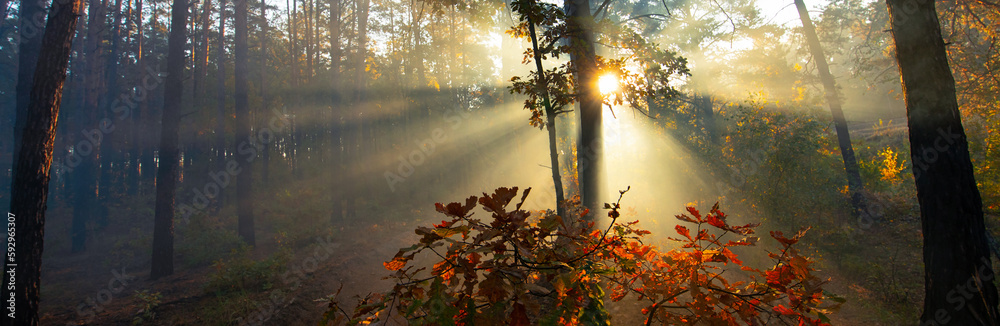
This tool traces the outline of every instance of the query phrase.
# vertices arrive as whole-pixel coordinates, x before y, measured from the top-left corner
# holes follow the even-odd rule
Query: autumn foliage
[[[824,281],[815,276],[811,260],[799,254],[794,246],[805,233],[805,229],[790,237],[775,231],[770,234],[779,244],[776,251],[768,253],[774,264],[760,269],[744,264],[733,250],[738,247],[756,247],[759,239],[753,235],[756,224],[738,226],[730,225],[725,214],[715,205],[707,215],[692,207],[676,218],[683,223],[676,226],[678,248],[664,252],[642,242],[651,232],[638,228],[638,221],[620,222],[619,203],[605,205],[612,223],[604,230],[581,218],[588,213],[573,202],[566,218],[551,213],[533,214],[521,208],[531,189],[521,192],[519,202],[511,207],[519,191],[515,188],[498,188],[493,194],[469,197],[462,203],[436,204],[437,210],[447,218],[432,227],[418,227],[415,232],[422,237],[417,244],[400,250],[385,266],[396,283],[392,290],[362,298],[352,313],[343,310],[335,296],[331,296],[324,324],[365,324],[381,320],[404,318],[412,325],[611,325],[611,318],[603,305],[606,300],[639,299],[646,324],[764,325],[779,320],[798,325],[828,325],[826,314],[844,300],[823,292]],[[474,214],[475,207],[480,206],[489,216]]]

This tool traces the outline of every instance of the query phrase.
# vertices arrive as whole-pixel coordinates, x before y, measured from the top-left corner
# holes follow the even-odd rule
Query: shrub
[[[160,305],[162,296],[160,292],[151,293],[145,290],[140,291],[136,291],[136,297],[140,302],[139,309],[133,319],[132,324],[135,325],[139,325],[145,322],[149,322],[154,320],[156,315],[154,309]]]
[[[610,324],[610,316],[604,308],[605,298],[618,301],[632,295],[643,301],[646,324],[764,324],[771,318],[794,320],[800,324],[827,325],[826,314],[843,300],[822,291],[824,281],[813,275],[812,261],[793,247],[805,233],[805,228],[790,238],[778,231],[770,234],[781,246],[769,255],[775,263],[764,270],[745,265],[730,248],[755,246],[759,239],[753,236],[755,224],[732,226],[716,205],[707,216],[692,207],[676,218],[688,224],[676,226],[680,248],[663,252],[641,241],[651,232],[638,228],[638,222],[618,222],[620,204],[606,204],[611,222],[607,229],[598,229],[584,218],[589,212],[572,201],[567,218],[548,213],[535,218],[521,207],[530,190],[526,189],[512,211],[508,206],[518,194],[517,188],[499,188],[492,195],[470,196],[464,203],[436,204],[437,211],[448,217],[432,227],[417,227],[416,232],[423,237],[417,244],[400,250],[393,259],[383,264],[397,282],[391,291],[364,297],[350,315],[342,309],[335,296],[331,296],[324,323],[368,323],[389,319],[392,313],[399,313],[415,325],[467,325],[476,324],[529,325]],[[411,264],[422,253],[436,261],[430,269]],[[474,219],[472,211],[479,204],[491,217]],[[746,281],[730,281],[722,275],[741,274]],[[729,235],[741,236],[737,241],[722,239]]]
[[[284,267],[289,255],[286,250],[282,250],[266,259],[258,261],[253,259],[249,246],[244,245],[238,249],[234,249],[229,259],[220,259],[214,263],[214,271],[211,275],[206,285],[206,291],[220,295],[238,291],[261,292],[269,289],[274,283],[276,277]]]

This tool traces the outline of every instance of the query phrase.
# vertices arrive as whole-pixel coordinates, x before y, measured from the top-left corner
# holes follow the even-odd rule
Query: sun
[[[605,74],[599,78],[598,82],[598,86],[600,91],[603,95],[608,95],[617,91],[619,87],[618,75],[611,74]]]

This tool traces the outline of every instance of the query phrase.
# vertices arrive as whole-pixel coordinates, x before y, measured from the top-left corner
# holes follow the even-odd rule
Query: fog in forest
[[[893,325],[1000,324],[995,277],[1000,219],[1000,104],[1000,6],[989,0],[932,1],[584,0],[69,0],[0,2],[0,176],[0,205],[8,214],[3,325],[607,325]]]

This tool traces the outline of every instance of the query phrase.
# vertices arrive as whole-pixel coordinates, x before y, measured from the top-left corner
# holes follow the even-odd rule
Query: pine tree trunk
[[[40,277],[42,261],[46,204],[48,195],[49,173],[51,167],[58,116],[74,32],[77,24],[77,12],[82,5],[80,0],[55,0],[50,11],[37,55],[37,64],[33,74],[32,85],[25,114],[17,117],[17,124],[24,127],[17,138],[21,140],[16,168],[17,174],[13,176],[11,208],[8,218],[8,223],[12,215],[16,225],[15,241],[17,245],[15,275],[6,275],[15,277],[16,289],[4,288],[4,298],[10,298],[9,290],[13,292],[14,304],[18,309],[13,318],[4,318],[3,325],[39,325],[39,315]]]
[[[269,56],[267,51],[268,33],[269,27],[266,14],[267,10],[266,0],[260,0],[260,7],[263,25],[261,30],[261,34],[259,38],[261,42],[260,75],[260,86],[259,91],[262,98],[262,107],[259,112],[262,115],[260,119],[261,128],[270,128],[264,124],[269,120],[262,117],[268,114],[269,104],[269,98],[267,82],[267,60]],[[269,180],[269,174],[270,154],[271,144],[275,141],[273,133],[270,139],[262,145],[261,151],[262,161],[262,171],[261,176],[262,182],[266,188]]]
[[[216,123],[215,133],[216,161],[216,167],[217,171],[226,171],[226,123],[227,117],[225,113],[226,103],[226,88],[225,84],[226,76],[225,34],[226,10],[226,0],[220,0],[218,37],[216,47],[217,88]],[[216,211],[221,211],[225,206],[225,187],[220,187],[220,191],[215,204]]]
[[[156,182],[155,175],[156,165],[153,148],[153,143],[155,139],[154,120],[154,115],[150,105],[153,94],[149,94],[150,98],[140,104],[140,109],[142,116],[139,123],[142,127],[140,134],[141,151],[140,158],[142,190],[145,191],[155,190],[154,186]],[[150,20],[150,31],[156,31],[156,2],[152,2],[153,13]],[[140,63],[142,71],[148,71],[151,61],[150,57],[144,56]],[[151,42],[147,53],[156,53],[155,42]],[[144,35],[140,37],[140,41],[148,35]],[[140,4],[140,19],[141,17],[141,2]],[[155,32],[151,35],[157,34]]]
[[[112,181],[115,174],[121,170],[112,168],[120,166],[122,155],[115,149],[115,145],[122,135],[112,129],[110,133],[104,133],[102,145],[101,166],[98,192],[97,219],[99,226],[103,228],[107,226],[110,203],[110,199],[115,188]],[[118,88],[119,75],[118,74],[120,51],[121,9],[122,0],[115,0],[114,15],[110,39],[111,46],[104,64],[107,70],[103,78],[106,82],[105,93],[100,105],[103,118],[110,122],[109,126],[115,127],[118,120],[112,112],[112,104],[120,92]],[[99,122],[95,126],[100,130],[104,122]]]
[[[235,5],[235,65],[234,69],[235,81],[236,144],[246,142],[251,132],[250,110],[248,104],[248,86],[247,82],[248,72],[248,57],[247,32],[248,6],[246,0],[236,0]],[[246,164],[241,164],[242,171],[237,177],[237,198],[238,234],[250,246],[255,246],[255,240],[253,206],[253,162],[257,157],[239,157]]]
[[[104,7],[100,0],[90,0],[88,7],[88,18],[85,51],[85,88],[83,114],[82,120],[84,136],[74,149],[74,153],[83,159],[75,171],[75,181],[72,229],[72,252],[81,252],[86,249],[87,229],[87,223],[93,219],[97,204],[97,182],[99,175],[100,146],[103,137],[98,130],[90,128],[96,125],[100,116],[99,95],[102,91],[101,86],[103,78],[102,68],[105,63],[102,59],[103,49],[103,37],[105,12]]]
[[[794,0],[802,22],[810,51],[817,66],[818,73],[825,90],[827,100],[833,117],[839,145],[847,176],[852,206],[856,215],[866,212],[866,206],[863,195],[864,187],[853,148],[848,127],[837,90],[834,78],[830,72],[825,54],[803,0]]]
[[[198,50],[196,52],[196,64],[197,66],[193,82],[194,96],[195,99],[202,99],[205,95],[206,86],[204,87],[208,69],[209,57],[209,33],[211,21],[210,19],[212,4],[212,0],[204,0],[203,5],[201,19],[201,33]]]
[[[365,89],[365,74],[367,51],[367,28],[370,0],[357,0],[356,4],[357,34],[358,41],[357,45],[357,53],[355,65],[355,92],[354,97],[356,104],[360,104],[363,99],[363,93]]]
[[[602,99],[597,85],[598,75],[593,31],[594,19],[591,13],[589,0],[567,0],[564,5],[567,16],[571,63],[576,69],[578,113],[580,117],[580,134],[577,155],[577,170],[582,203],[594,212],[601,206],[603,186],[601,179],[603,172]],[[596,216],[590,213],[590,217]]]
[[[16,102],[13,115],[14,119],[12,154],[12,161],[17,162],[20,151],[21,139],[23,132],[25,120],[16,118],[26,116],[33,84],[33,76],[38,60],[41,45],[43,20],[45,13],[42,1],[20,1],[20,29],[19,33],[20,41],[18,45],[18,62],[17,83],[15,87]],[[9,187],[12,180],[8,180],[6,175],[3,175],[2,184],[3,194],[11,194]],[[11,167],[11,177],[17,174],[17,167],[14,162]]]
[[[301,77],[301,70],[299,64],[301,53],[301,49],[299,48],[298,19],[299,15],[298,0],[293,0],[291,10],[290,21],[289,25],[291,30],[292,64],[292,80],[291,82],[293,90],[298,90],[300,85]],[[290,105],[295,113],[292,123],[291,134],[292,138],[291,142],[291,146],[287,146],[286,150],[290,151],[289,154],[291,165],[292,175],[296,177],[300,176],[297,161],[299,152],[297,150],[302,137],[299,131],[299,123],[302,113],[299,109],[299,102],[297,97],[293,97],[290,101]]]
[[[957,103],[955,84],[942,38],[934,1],[916,3],[902,0],[887,0],[888,9],[907,109],[911,157],[921,215],[924,246],[925,295],[921,325],[945,324],[964,325],[997,325],[1000,321],[997,291],[986,239],[981,197],[975,180],[966,137]]]
[[[162,125],[159,152],[159,162],[157,178],[155,212],[150,279],[156,279],[173,274],[174,218],[174,206],[178,177],[179,150],[178,146],[179,136],[180,114],[182,106],[184,68],[186,59],[185,52],[188,5],[187,0],[174,0],[171,13],[171,23],[168,41],[167,68],[168,74],[165,79],[164,102],[162,113]]]
[[[313,26],[313,0],[307,0],[306,7],[307,5],[306,14],[306,45],[305,43],[306,51],[306,67],[305,77],[307,84],[310,82],[313,74]]]

